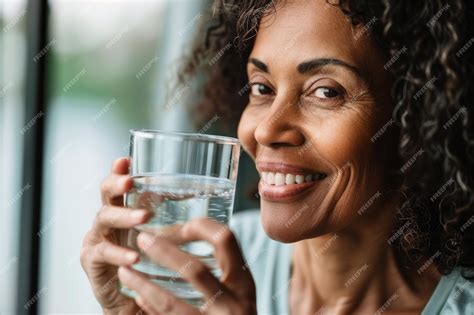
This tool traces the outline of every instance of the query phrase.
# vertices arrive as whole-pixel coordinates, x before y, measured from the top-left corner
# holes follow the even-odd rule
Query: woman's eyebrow
[[[297,70],[299,73],[304,75],[316,70],[319,70],[328,65],[339,66],[349,70],[359,77],[361,79],[365,81],[365,79],[361,72],[358,68],[343,61],[335,58],[313,58],[315,59],[308,60],[301,63],[297,66]],[[270,73],[267,65],[263,62],[255,58],[249,58],[248,64],[249,62],[264,72]]]
[[[248,64],[249,63],[251,63],[264,72],[269,73],[268,66],[266,64],[259,60],[254,58],[249,58]]]
[[[297,71],[302,74],[307,74],[312,71],[321,69],[325,66],[330,65],[341,66],[351,71],[355,74],[363,79],[360,70],[356,67],[349,64],[341,60],[333,58],[315,58],[310,60],[302,62],[297,67]]]

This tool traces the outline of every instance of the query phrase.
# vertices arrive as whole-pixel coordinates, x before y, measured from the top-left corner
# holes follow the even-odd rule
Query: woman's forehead
[[[336,58],[364,69],[367,60],[375,61],[381,58],[381,53],[374,43],[370,36],[370,29],[361,25],[355,27],[343,13],[338,6],[330,5],[324,0],[315,1],[285,1],[277,4],[275,11],[262,17],[251,55],[269,64],[287,62],[296,64],[304,60],[315,58]]]

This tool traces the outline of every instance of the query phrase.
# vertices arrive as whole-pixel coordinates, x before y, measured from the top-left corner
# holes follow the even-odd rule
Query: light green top
[[[272,240],[264,232],[260,222],[260,215],[258,210],[248,210],[234,215],[230,222],[230,226],[239,241],[247,265],[242,268],[249,268],[255,281],[257,292],[257,309],[259,315],[289,315],[288,294],[288,288],[290,276],[291,259],[293,246]],[[474,315],[474,283],[466,280],[461,275],[459,269],[455,269],[451,274],[442,277],[421,315]]]

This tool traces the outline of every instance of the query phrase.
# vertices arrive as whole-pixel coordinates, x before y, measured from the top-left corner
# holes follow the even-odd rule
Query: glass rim
[[[170,137],[182,139],[202,141],[209,142],[213,142],[221,144],[227,144],[240,145],[240,141],[236,138],[226,136],[216,135],[212,135],[200,133],[192,133],[172,131],[167,131],[148,129],[130,129],[129,132],[134,136],[138,136],[146,138],[155,139]]]

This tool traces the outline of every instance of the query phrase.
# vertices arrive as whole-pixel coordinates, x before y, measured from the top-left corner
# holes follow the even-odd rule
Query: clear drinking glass
[[[166,132],[151,130],[131,130],[130,143],[130,173],[133,178],[133,187],[125,196],[125,206],[130,208],[148,209],[154,212],[154,216],[145,224],[123,232],[121,239],[121,244],[142,253],[140,261],[131,267],[145,274],[154,282],[191,304],[198,306],[202,305],[202,295],[183,279],[180,274],[156,264],[139,249],[136,243],[137,235],[144,230],[149,230],[153,233],[159,233],[174,224],[181,224],[197,217],[208,217],[226,225],[229,221],[233,208],[240,150],[240,145],[237,139],[228,137],[193,133]],[[216,277],[220,277],[221,272],[212,254],[213,247],[205,241],[195,241],[180,246],[183,250],[201,259],[210,269]],[[120,284],[120,291],[130,297],[135,297],[136,293]]]

